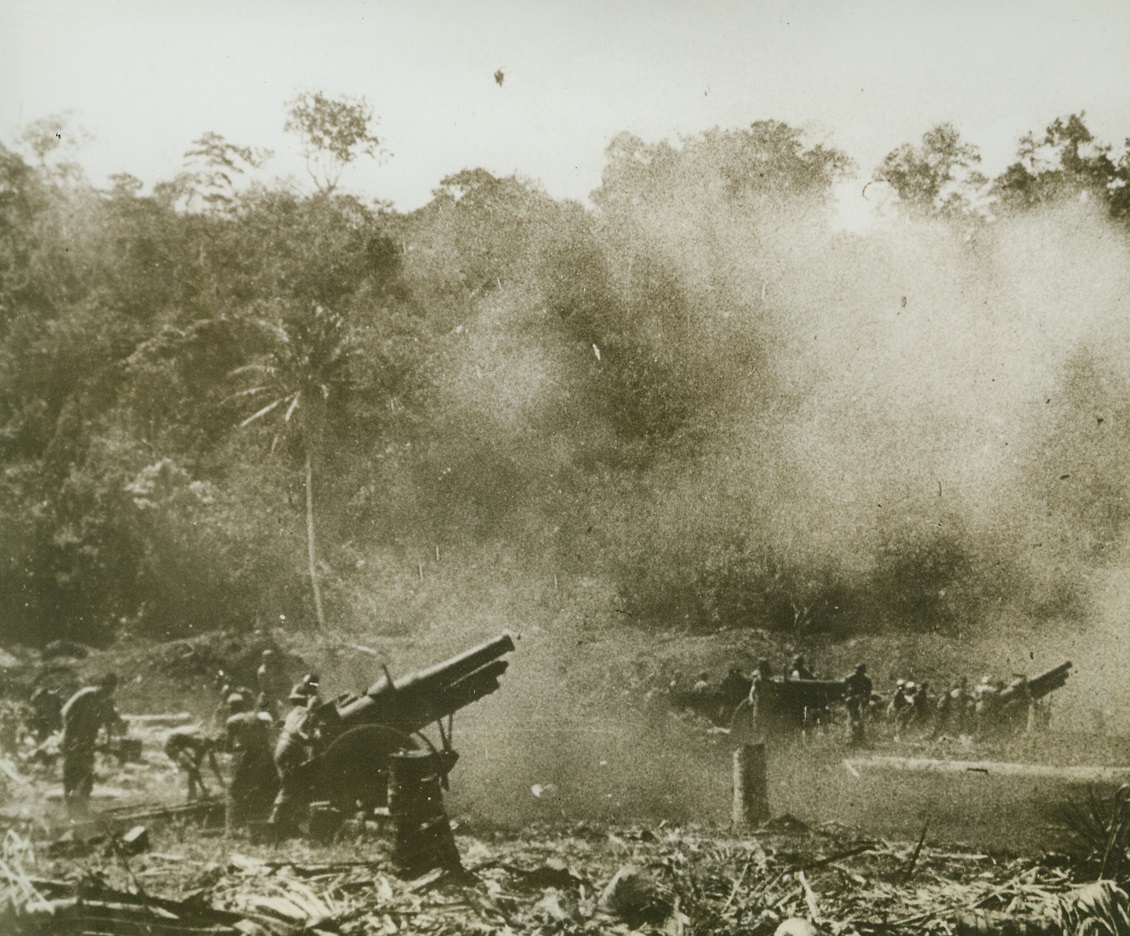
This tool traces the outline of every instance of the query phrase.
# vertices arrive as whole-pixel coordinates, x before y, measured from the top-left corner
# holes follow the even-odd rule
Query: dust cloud
[[[739,212],[708,185],[669,190],[626,219],[597,214],[581,312],[555,313],[561,290],[534,261],[478,304],[449,363],[446,403],[459,415],[432,445],[426,467],[458,493],[431,497],[453,524],[441,533],[473,552],[476,538],[506,541],[510,560],[480,563],[474,586],[452,586],[447,617],[478,620],[476,640],[452,642],[452,653],[523,620],[550,621],[556,613],[528,612],[550,592],[555,609],[569,604],[578,581],[590,586],[573,616],[620,611],[637,624],[635,652],[648,628],[749,627],[831,641],[871,633],[949,641],[954,678],[996,665],[999,676],[1074,661],[1064,725],[1109,731],[1128,729],[1126,622],[1130,607],[1130,557],[1126,550],[1130,448],[1130,243],[1093,204],[1077,200],[975,226],[894,218],[862,232],[834,231],[825,207],[800,199]],[[640,704],[647,685],[610,684],[606,643],[595,653],[575,623],[556,622],[523,638],[500,692],[456,717],[457,807],[505,821],[659,815],[675,819],[725,816],[726,745]]]
[[[1095,205],[1077,199],[977,226],[894,218],[862,232],[833,231],[826,208],[802,199],[739,212],[712,187],[696,184],[633,208],[630,219],[598,215],[600,289],[587,318],[546,339],[552,288],[533,271],[480,304],[463,367],[453,379],[469,416],[463,433],[489,439],[492,464],[505,463],[504,482],[479,505],[481,515],[499,515],[524,562],[546,582],[555,574],[593,577],[608,586],[611,603],[654,625],[776,626],[807,621],[835,635],[873,630],[1022,636],[1037,663],[1075,659],[1080,698],[1108,697],[1115,722],[1127,701],[1118,649],[1124,620],[1130,448],[1130,244]],[[649,394],[673,399],[675,429],[640,432],[646,454],[624,470],[624,431],[604,393],[645,385]],[[541,708],[532,696],[524,720],[561,733],[548,748],[569,751],[568,724],[549,680]]]

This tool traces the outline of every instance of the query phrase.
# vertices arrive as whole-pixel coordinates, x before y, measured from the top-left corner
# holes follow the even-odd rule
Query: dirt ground
[[[207,730],[216,699],[211,683],[217,663],[247,669],[266,645],[279,649],[292,673],[317,667],[357,689],[379,664],[371,650],[324,644],[317,655],[261,635],[216,647],[205,641],[130,648],[52,664],[49,678],[63,685],[112,668],[124,676],[118,708],[132,719],[128,736],[142,740],[141,761],[122,764],[100,755],[91,824],[74,825],[60,807],[59,764],[33,758],[6,735],[0,762],[0,879],[7,924],[21,932],[89,932],[69,917],[75,906],[114,907],[121,933],[129,906],[178,919],[245,933],[584,933],[627,932],[707,934],[774,933],[784,920],[803,918],[829,933],[996,932],[1001,918],[1053,921],[1089,900],[1114,915],[1126,894],[1116,887],[1087,890],[1098,874],[1105,809],[1118,778],[1013,775],[999,765],[1049,761],[1047,738],[990,750],[961,741],[881,740],[869,752],[848,751],[840,734],[830,732],[769,747],[769,793],[773,819],[754,830],[730,829],[732,740],[695,714],[656,710],[642,701],[647,673],[628,656],[609,662],[608,647],[586,650],[607,665],[575,666],[560,685],[584,677],[592,696],[544,708],[539,690],[559,655],[525,645],[534,679],[508,672],[501,691],[459,714],[456,744],[462,755],[445,802],[465,874],[439,873],[408,880],[397,875],[390,859],[392,830],[374,823],[346,828],[327,844],[300,839],[273,846],[251,831],[226,836],[218,822],[159,814],[153,807],[184,803],[184,784],[161,749],[168,731],[191,724]],[[5,671],[8,700],[31,687],[46,668],[31,656]],[[968,762],[968,768],[943,771],[890,763],[894,760]],[[686,670],[694,652],[683,645],[665,673]],[[146,829],[144,847],[125,847],[123,835],[139,825]],[[426,648],[408,647],[402,655],[416,666],[428,663]],[[1060,768],[1084,761],[1077,736]],[[137,932],[156,925],[149,917],[128,922]],[[1089,754],[1095,764],[1109,752],[1097,746]]]

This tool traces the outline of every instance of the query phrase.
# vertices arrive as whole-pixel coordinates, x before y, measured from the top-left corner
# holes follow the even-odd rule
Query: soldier
[[[64,800],[70,812],[81,815],[86,812],[93,786],[96,742],[100,731],[105,728],[108,736],[121,730],[124,724],[114,708],[113,695],[117,685],[117,677],[111,673],[105,675],[94,685],[78,690],[62,708],[63,736],[62,740]]]
[[[1033,702],[1026,675],[1019,674],[1012,686],[1012,695],[1006,702],[1002,697],[1001,714],[1002,727],[1011,735],[1034,729],[1032,710]],[[1001,691],[1005,688],[1002,684]]]
[[[253,696],[251,690],[244,686],[236,684],[234,678],[222,670],[218,670],[214,683],[214,685],[218,692],[218,700],[213,711],[212,720],[215,727],[220,732],[224,731],[227,719],[230,715],[229,700],[232,693],[240,695],[249,702]]]
[[[1000,706],[1000,687],[991,680],[989,676],[983,676],[975,691],[974,710],[975,731],[979,737],[984,737],[992,733],[996,725],[996,721]]]
[[[914,719],[919,725],[924,727],[928,721],[931,713],[931,709],[929,691],[929,685],[927,681],[924,681],[919,684],[911,702],[914,712]]]
[[[893,722],[897,723],[899,718],[900,713],[907,703],[905,692],[906,684],[906,680],[900,678],[897,680],[894,693],[891,697],[887,709],[887,718]]]
[[[274,830],[275,840],[294,834],[298,827],[297,809],[305,798],[304,779],[300,768],[312,755],[316,741],[316,718],[314,710],[319,700],[315,684],[304,680],[293,688],[288,699],[293,706],[286,718],[274,751],[274,761],[278,774],[279,786],[269,822]]]
[[[719,692],[728,703],[735,704],[747,694],[749,682],[738,667],[730,667],[719,687]]]
[[[807,667],[805,659],[803,655],[798,655],[793,658],[788,675],[788,678],[795,680],[811,680],[816,678],[813,672]]]
[[[313,696],[317,703],[321,703],[319,694],[320,682],[319,676],[315,673],[308,673],[302,677],[301,685],[304,692],[308,697]]]
[[[42,743],[52,734],[62,728],[62,702],[57,693],[40,686],[32,695],[30,699],[31,712],[27,725],[37,743]]]
[[[919,686],[914,680],[907,680],[902,687],[902,693],[901,702],[897,709],[895,720],[896,724],[896,732],[899,733],[915,721],[918,714],[918,709],[916,705],[916,699],[919,693]]]
[[[866,665],[861,662],[856,665],[854,673],[844,681],[845,689],[844,695],[849,717],[849,743],[853,746],[863,746],[866,742],[865,719],[873,688],[872,680],[866,673]]]
[[[221,745],[217,739],[203,736],[189,729],[180,729],[170,734],[164,747],[165,753],[187,777],[187,801],[210,797],[210,793],[203,779],[201,767],[206,757],[211,769],[222,787],[224,780],[215,756],[215,751]]]
[[[962,679],[948,691],[942,694],[937,703],[935,713],[935,725],[932,737],[939,738],[948,732],[958,737],[967,732],[968,710],[969,703],[966,678]]]
[[[270,752],[270,729],[273,721],[266,712],[250,710],[247,700],[240,693],[232,693],[228,700],[230,714],[225,726],[225,746],[233,755],[231,776],[228,787],[228,801],[226,823],[229,834],[262,812],[263,807],[276,794],[277,776]]]
[[[765,698],[765,685],[772,680],[772,667],[767,659],[762,658],[757,661],[747,696],[736,708],[731,718],[730,729],[732,734],[747,734],[755,738],[762,735],[766,727],[767,706]]]

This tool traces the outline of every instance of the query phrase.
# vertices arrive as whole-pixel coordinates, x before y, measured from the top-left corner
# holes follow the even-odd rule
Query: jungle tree
[[[279,419],[271,444],[273,452],[288,432],[296,438],[303,462],[308,570],[317,621],[320,628],[324,628],[325,621],[317,568],[314,498],[314,462],[322,441],[328,407],[335,396],[347,387],[349,380],[350,345],[342,317],[319,305],[288,310],[277,322],[261,322],[263,331],[269,342],[267,350],[256,360],[235,370],[232,376],[252,383],[239,391],[239,397],[263,404],[240,423],[241,428],[269,418]]]

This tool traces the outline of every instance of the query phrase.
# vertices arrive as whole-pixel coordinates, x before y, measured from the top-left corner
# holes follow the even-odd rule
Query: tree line
[[[124,173],[97,187],[67,157],[72,129],[62,117],[33,122],[0,148],[0,627],[9,639],[40,642],[60,635],[94,642],[132,631],[166,635],[287,620],[322,627],[344,618],[387,622],[410,607],[424,565],[409,558],[453,551],[469,569],[482,556],[501,556],[554,575],[596,575],[643,619],[786,626],[827,624],[836,615],[946,619],[976,607],[983,593],[924,607],[915,594],[981,575],[996,562],[954,534],[906,534],[864,574],[768,543],[755,523],[726,516],[715,526],[690,502],[637,527],[637,507],[688,496],[674,480],[715,450],[720,426],[774,427],[792,392],[778,365],[786,351],[773,322],[775,296],[792,274],[774,239],[825,230],[834,210],[833,187],[852,167],[849,157],[776,120],[652,144],[626,134],[612,140],[592,207],[551,198],[533,181],[468,168],[441,180],[427,205],[408,214],[347,192],[339,183],[354,160],[387,156],[368,101],[310,92],[288,103],[285,123],[307,157],[309,184],[261,178],[267,154],[206,132],[186,151],[183,172],[149,186]],[[1049,204],[1089,199],[1120,225],[1127,224],[1130,156],[1094,139],[1077,113],[1020,142],[1016,162],[994,180],[980,174],[977,150],[946,124],[891,152],[873,174],[901,215],[952,225],[958,236]],[[727,272],[736,242],[764,275],[754,287],[745,270]]]

